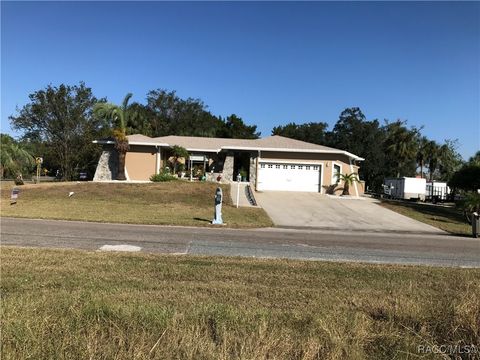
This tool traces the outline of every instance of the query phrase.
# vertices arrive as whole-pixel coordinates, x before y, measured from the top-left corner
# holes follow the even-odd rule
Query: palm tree
[[[179,162],[179,158],[184,158],[185,160],[187,159],[189,155],[188,151],[184,148],[180,146],[174,145],[171,150],[172,151],[173,165],[173,173],[176,174],[177,172],[177,166]]]
[[[359,182],[358,175],[359,174],[353,173],[349,174],[338,174],[337,177],[340,181],[343,181],[343,187],[342,196],[349,195],[350,195],[349,190],[350,186],[354,184],[354,182]]]
[[[17,144],[12,141],[2,134],[2,141],[0,147],[0,177],[3,178],[5,173],[7,173],[11,176],[16,176],[23,170],[31,167],[32,169],[35,164],[35,160],[33,156],[27,151]]]
[[[118,169],[117,180],[126,180],[125,171],[125,163],[126,153],[128,152],[129,148],[128,138],[126,136],[126,130],[131,118],[134,117],[134,111],[128,106],[128,102],[133,95],[129,92],[124,99],[121,106],[109,103],[97,103],[94,108],[94,113],[101,118],[111,122],[113,128],[112,130],[112,134],[115,140],[115,148],[118,154],[119,164]]]
[[[425,164],[427,147],[428,141],[429,141],[427,137],[423,136],[420,140],[419,139],[417,151],[416,158],[417,163],[420,168],[420,173],[422,179],[423,177],[423,169]]]
[[[469,158],[468,163],[474,165],[479,165],[480,167],[480,151],[477,151],[474,156],[473,156]]]
[[[397,166],[397,176],[399,178],[403,167],[410,162],[415,160],[416,156],[416,152],[419,130],[415,128],[407,129],[402,121],[399,120],[393,123],[387,125],[388,133],[386,142],[387,144],[387,151],[393,155],[396,160]]]
[[[426,144],[426,158],[429,170],[429,180],[432,181],[435,171],[437,168],[439,160],[441,153],[441,148],[434,140],[430,141]]]

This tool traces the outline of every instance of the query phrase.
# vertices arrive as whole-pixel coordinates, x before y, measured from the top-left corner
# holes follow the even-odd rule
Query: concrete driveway
[[[306,227],[324,229],[348,231],[389,232],[421,233],[428,233],[443,234],[444,232],[432,226],[414,220],[382,207],[378,204],[378,200],[367,198],[349,198],[331,197],[315,193],[293,192],[275,192],[256,192],[255,197],[257,202],[268,214],[276,225],[282,227]]]

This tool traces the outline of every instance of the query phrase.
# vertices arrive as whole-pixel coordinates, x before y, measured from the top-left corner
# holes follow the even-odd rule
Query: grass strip
[[[10,248],[1,247],[1,359],[363,359],[440,358],[438,353],[419,353],[419,347],[449,345],[462,347],[480,344],[480,269],[467,269],[276,260],[88,252],[83,251]]]

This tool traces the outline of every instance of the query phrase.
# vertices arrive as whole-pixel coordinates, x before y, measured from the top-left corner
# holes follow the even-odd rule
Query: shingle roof
[[[242,139],[220,138],[181,136],[174,135],[152,138],[139,134],[127,136],[130,144],[134,145],[181,146],[190,151],[219,152],[223,149],[242,150],[280,151],[293,152],[339,153],[340,153],[357,160],[364,160],[364,159],[346,151],[293,139],[276,135],[260,139]]]
[[[184,136],[180,136],[170,135],[172,136],[158,137],[153,139],[156,141],[163,142],[168,144],[181,146],[187,149],[193,149],[218,152],[222,147],[227,146],[235,145],[242,146],[246,146],[256,140],[254,140],[223,138],[198,137]]]
[[[276,135],[256,140],[259,145],[263,147],[280,148],[288,149],[313,150],[339,150],[334,148],[333,148],[322,145],[315,144]]]
[[[156,139],[140,134],[136,134],[132,135],[128,135],[127,137],[129,141],[130,144],[143,145],[149,145],[166,146],[170,146],[169,144],[164,142],[158,141]]]

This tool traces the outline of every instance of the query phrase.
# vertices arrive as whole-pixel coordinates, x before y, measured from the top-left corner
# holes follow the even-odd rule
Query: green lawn
[[[328,359],[394,359],[439,358],[438,354],[418,354],[418,345],[480,345],[480,270],[296,261],[109,253],[57,250],[26,249],[1,247],[1,359]]]
[[[10,193],[12,186],[2,186],[1,193],[1,216],[92,221],[143,224],[178,225],[195,226],[209,226],[214,214],[214,195],[217,184],[206,182],[173,181],[165,183],[129,184],[113,183],[54,183],[20,186],[20,193],[17,205],[9,205]],[[273,226],[272,222],[263,209],[257,208],[235,208],[232,203],[230,195],[230,187],[222,184],[224,197],[223,218],[228,227],[239,227],[244,228]],[[76,192],[72,197],[67,197],[70,191]]]
[[[436,227],[453,234],[464,236],[472,236],[471,225],[465,222],[465,219],[461,212],[452,207],[439,206],[435,206],[428,204],[417,203],[411,202],[397,201],[382,199],[380,205],[394,211],[419,221]]]

